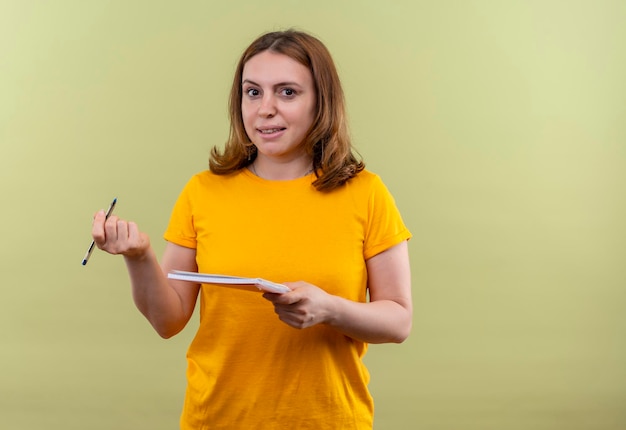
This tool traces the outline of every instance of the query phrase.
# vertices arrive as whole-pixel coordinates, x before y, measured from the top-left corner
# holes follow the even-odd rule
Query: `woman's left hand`
[[[310,327],[317,324],[324,324],[337,330],[343,334],[359,341],[370,343],[401,343],[408,337],[412,324],[411,278],[407,242],[403,241],[367,260],[369,302],[356,302],[336,295],[332,295],[314,285],[303,281],[284,283],[293,290],[282,294],[266,293],[262,296],[272,302],[280,320],[297,329]]]
[[[269,301],[274,305],[274,309],[280,320],[292,327],[302,329],[326,322],[330,313],[330,307],[332,300],[332,296],[316,286],[303,281],[283,283],[293,291],[281,294],[269,293],[264,293],[263,297]]]

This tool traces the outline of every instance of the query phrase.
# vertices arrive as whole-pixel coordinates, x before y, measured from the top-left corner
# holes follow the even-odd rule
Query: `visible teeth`
[[[277,132],[281,130],[282,129],[276,128],[275,129],[271,129],[261,130],[259,131],[264,134],[269,134]]]

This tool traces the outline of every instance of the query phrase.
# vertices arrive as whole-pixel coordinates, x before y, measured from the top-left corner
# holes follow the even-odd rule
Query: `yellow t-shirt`
[[[366,260],[410,237],[392,197],[378,176],[365,170],[343,186],[331,192],[319,192],[311,185],[315,175],[287,181],[265,181],[244,169],[233,175],[219,176],[206,171],[193,177],[184,188],[173,210],[164,239],[179,245],[195,249],[199,272],[263,278],[277,282],[306,280],[330,293],[365,303],[367,286]],[[181,429],[303,430],[372,429],[373,401],[367,388],[369,374],[362,361],[368,345],[350,338],[325,325],[299,330],[280,322],[270,303],[253,287],[245,289],[203,284],[200,295],[200,325],[188,351],[188,384],[181,422]]]

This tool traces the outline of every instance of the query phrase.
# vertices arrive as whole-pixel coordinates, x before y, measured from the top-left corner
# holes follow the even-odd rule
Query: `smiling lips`
[[[266,134],[270,134],[285,130],[285,128],[283,127],[277,127],[275,128],[260,128],[258,129],[261,133]]]
[[[275,128],[262,128],[256,129],[262,134],[268,134],[266,135],[277,133],[287,129],[283,127],[277,127]]]

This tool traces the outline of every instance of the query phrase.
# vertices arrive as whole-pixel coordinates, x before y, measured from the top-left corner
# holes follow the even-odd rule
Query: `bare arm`
[[[305,282],[285,283],[294,291],[283,294],[263,294],[266,298],[274,303],[276,312],[281,320],[295,328],[304,328],[321,323],[331,326],[346,335],[365,342],[374,343],[402,342],[408,337],[412,324],[412,307],[410,269],[407,242],[405,241],[373,257],[366,262],[369,280],[370,303],[359,303],[328,294],[319,288]]]
[[[152,325],[160,336],[169,338],[182,330],[192,315],[200,285],[179,281],[169,280],[165,274],[172,269],[192,271],[197,270],[195,259],[195,250],[168,243],[160,266],[150,243],[148,236],[139,230],[135,223],[122,220],[115,216],[105,220],[104,212],[100,211],[95,215],[92,231],[92,235],[98,247],[112,254],[123,254],[131,282],[133,299],[137,307]]]

